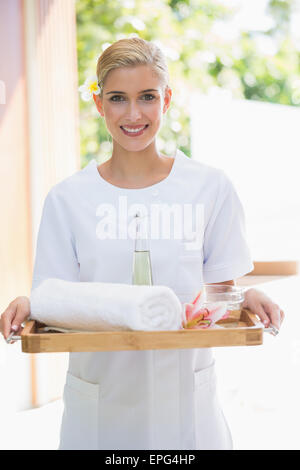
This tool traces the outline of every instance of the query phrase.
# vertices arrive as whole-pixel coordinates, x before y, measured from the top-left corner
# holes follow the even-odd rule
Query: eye
[[[120,95],[113,95],[110,99],[110,101],[117,102],[115,101],[119,101],[119,99],[115,100],[114,98],[124,98]]]
[[[151,94],[146,94],[142,96],[147,97],[145,96],[150,97],[152,98],[148,100],[148,99],[145,101],[151,101],[156,98],[155,97],[155,96]]]
[[[110,101],[115,102],[125,101],[122,99],[125,98],[121,95],[113,95],[110,99]],[[153,101],[155,98],[156,97],[152,94],[145,94],[141,96],[143,97],[141,98],[147,97],[147,99],[142,99],[145,101]]]

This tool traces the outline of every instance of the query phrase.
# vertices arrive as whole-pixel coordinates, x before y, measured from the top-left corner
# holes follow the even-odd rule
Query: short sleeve
[[[46,197],[43,208],[41,220],[38,233],[32,283],[32,289],[38,286],[42,280],[49,278],[57,278],[70,281],[79,281],[79,264],[77,258],[75,246],[74,237],[71,230],[68,211],[61,197],[52,188]]]
[[[223,172],[221,172],[221,180],[217,197],[211,214],[206,226],[204,237],[204,258],[203,275],[205,283],[212,283],[223,282],[241,277],[246,274],[252,271],[254,267],[252,261],[250,251],[246,242],[244,210],[234,187],[231,182]]]

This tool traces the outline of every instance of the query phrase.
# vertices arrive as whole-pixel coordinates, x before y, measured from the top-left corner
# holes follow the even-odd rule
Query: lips
[[[148,124],[144,126],[139,125],[135,126],[120,126],[120,127],[125,135],[133,137],[137,136],[142,135],[145,130],[150,126]]]
[[[138,129],[146,126],[147,125],[140,124],[138,125],[127,125],[121,126],[121,127],[129,129]]]

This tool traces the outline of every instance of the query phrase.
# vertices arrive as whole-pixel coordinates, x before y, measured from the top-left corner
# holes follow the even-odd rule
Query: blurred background
[[[300,449],[300,438],[297,431],[300,414],[298,399],[300,388],[300,327],[297,296],[300,286],[298,272],[300,225],[299,144],[300,102],[300,1],[293,0],[85,0],[0,0],[0,169],[1,173],[0,200],[2,227],[0,238],[0,314],[16,296],[29,295],[37,234],[44,200],[53,185],[85,166],[93,157],[100,163],[110,158],[112,147],[111,137],[93,105],[80,100],[78,88],[88,76],[95,74],[97,58],[111,43],[122,38],[138,36],[156,43],[163,51],[168,61],[172,92],[172,102],[159,134],[158,145],[161,151],[172,157],[177,147],[194,159],[224,169],[233,182],[245,208],[248,239],[257,270],[239,282],[244,285],[256,284],[284,308],[287,318],[277,339],[265,334],[264,346],[245,348],[220,348],[215,351],[219,373],[219,396],[232,431],[235,449]],[[67,354],[22,354],[20,344],[7,345],[1,335],[0,345],[0,449],[56,449],[58,444],[62,405],[61,399],[68,359]]]

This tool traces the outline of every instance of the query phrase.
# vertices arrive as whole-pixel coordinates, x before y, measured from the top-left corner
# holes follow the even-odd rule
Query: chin
[[[118,144],[120,146],[125,150],[128,151],[133,151],[139,152],[144,150],[148,148],[151,143],[152,143],[154,139],[148,140],[147,141],[135,142],[130,143],[114,139]]]

